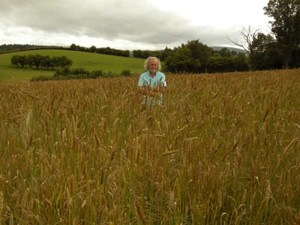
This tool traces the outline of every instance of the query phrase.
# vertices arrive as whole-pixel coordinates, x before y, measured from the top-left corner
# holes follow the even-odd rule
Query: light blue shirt
[[[158,71],[157,71],[155,76],[152,78],[149,71],[147,71],[140,75],[139,81],[137,86],[141,86],[156,87],[164,87],[168,86],[166,84],[165,75],[162,73]]]
[[[165,87],[167,86],[164,74],[158,71],[157,71],[155,76],[152,78],[149,71],[145,71],[147,72],[142,73],[139,79],[138,85],[136,86],[153,87]],[[143,96],[143,100],[142,104],[146,104],[146,102],[148,102],[148,105],[153,105],[157,104],[154,98],[153,97],[149,97],[147,101],[147,97],[148,96]],[[163,104],[163,96],[161,92],[159,96],[160,97],[159,102],[159,104]]]

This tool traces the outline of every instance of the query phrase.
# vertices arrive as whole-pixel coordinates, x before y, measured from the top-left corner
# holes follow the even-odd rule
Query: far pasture
[[[0,81],[16,82],[23,81],[29,81],[31,78],[41,76],[39,75],[50,76],[54,74],[53,70],[22,68],[17,68],[11,64],[10,60],[13,55],[33,55],[38,54],[46,56],[65,56],[73,61],[72,68],[85,68],[90,71],[99,70],[106,72],[121,73],[122,70],[129,70],[133,73],[139,73],[143,72],[143,67],[144,59],[131,58],[125,57],[116,56],[99,54],[66,50],[32,50],[28,51],[15,52],[13,53],[0,54]]]

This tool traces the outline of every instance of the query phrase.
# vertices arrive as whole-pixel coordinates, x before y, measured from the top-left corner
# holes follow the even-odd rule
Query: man
[[[139,80],[137,87],[138,86],[139,91],[143,96],[143,100],[142,104],[145,105],[148,101],[148,105],[164,104],[163,103],[163,94],[165,90],[166,86],[166,84],[165,75],[161,72],[159,71],[161,68],[160,60],[158,58],[154,57],[148,57],[144,63],[144,67],[147,71],[141,74]],[[157,98],[159,98],[159,103],[157,99]]]

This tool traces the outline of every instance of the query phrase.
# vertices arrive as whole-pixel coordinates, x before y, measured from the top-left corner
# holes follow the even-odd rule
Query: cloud
[[[180,17],[171,12],[163,12],[150,2],[145,0],[125,0],[112,0],[108,1],[104,0],[99,1],[93,0],[84,0],[86,1],[72,0],[63,1],[55,0],[29,0],[25,1],[19,0],[1,0],[0,7],[1,20],[3,24],[12,27],[16,27],[29,28],[41,32],[58,33],[81,36],[82,35],[94,38],[103,38],[109,40],[123,39],[135,42],[154,44],[165,44],[184,41],[198,38],[199,31],[197,27],[191,23],[188,19]]]
[[[205,44],[210,46],[219,45],[231,45],[227,37],[235,40],[238,35],[237,27],[233,25],[230,26],[218,25],[211,26],[204,23],[198,24],[187,17],[172,10],[172,7],[163,7],[153,0],[44,0],[0,0],[0,44],[5,43],[21,43],[51,45],[62,45],[67,46],[73,43],[88,47],[94,45],[98,47],[107,46],[123,49],[161,49],[165,47],[175,47],[190,40],[194,40],[198,39]],[[210,22],[209,17],[201,22]]]

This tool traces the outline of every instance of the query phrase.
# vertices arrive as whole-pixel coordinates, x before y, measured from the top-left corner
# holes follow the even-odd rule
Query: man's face
[[[154,60],[150,60],[149,63],[149,70],[151,73],[155,73],[156,72],[158,68],[158,64],[156,60],[152,59]]]

